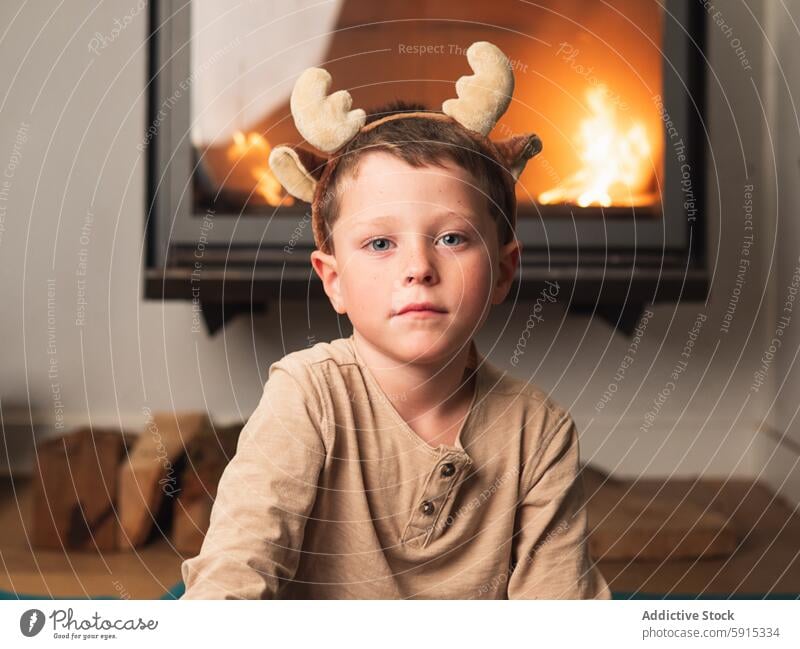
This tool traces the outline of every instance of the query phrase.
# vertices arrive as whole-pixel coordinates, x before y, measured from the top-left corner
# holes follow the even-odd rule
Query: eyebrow
[[[353,224],[352,228],[362,228],[378,226],[386,222],[392,223],[401,219],[395,214],[385,214],[373,218],[367,221],[363,221]],[[451,211],[439,214],[431,218],[432,221],[436,219],[443,220],[455,217],[466,221],[477,227],[479,223],[478,216],[471,213],[463,213]]]

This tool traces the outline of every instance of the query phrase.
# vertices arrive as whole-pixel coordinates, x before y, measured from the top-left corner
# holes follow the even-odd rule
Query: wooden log
[[[136,548],[146,543],[163,506],[170,504],[164,498],[172,498],[178,493],[179,463],[185,453],[185,449],[195,437],[211,430],[211,423],[206,413],[198,412],[158,412],[152,416],[139,436],[128,459],[120,468],[118,479],[118,509],[120,520],[119,543],[120,547]]]
[[[216,494],[219,480],[226,466],[235,453],[239,434],[244,425],[244,422],[224,427],[217,427],[216,434],[206,434],[196,437],[187,450],[187,461],[181,476],[181,486],[173,514],[172,541],[177,550],[186,555],[191,556],[198,554],[209,525],[211,511]]]
[[[31,521],[32,545],[43,549],[94,550],[107,551],[117,549],[117,536],[119,525],[114,506],[117,489],[117,471],[133,438],[118,430],[81,428],[61,437],[43,440],[37,447],[37,460],[33,485]]]

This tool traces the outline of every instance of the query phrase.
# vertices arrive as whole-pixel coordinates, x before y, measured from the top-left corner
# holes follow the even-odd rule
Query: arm
[[[258,406],[242,430],[235,455],[222,474],[210,518],[210,524],[199,555],[183,562],[181,571],[187,590],[181,599],[277,599],[280,586],[295,575],[300,556],[306,521],[314,504],[318,478],[326,455],[321,433],[324,428],[324,418],[316,411],[315,402],[289,372],[273,364]]]
[[[579,453],[577,429],[570,415],[565,414],[546,443],[540,459],[532,469],[533,480],[518,508],[512,554],[513,566],[508,585],[508,599],[611,599],[611,593],[600,571],[590,563],[587,540],[588,516],[584,506],[583,482],[579,475]]]

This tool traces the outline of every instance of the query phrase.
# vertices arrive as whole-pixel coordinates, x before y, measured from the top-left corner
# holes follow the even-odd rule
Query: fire
[[[594,86],[587,91],[587,102],[592,116],[582,120],[576,139],[582,165],[579,170],[562,181],[555,187],[540,194],[538,200],[541,204],[574,203],[582,207],[619,205],[634,206],[654,203],[656,196],[647,189],[651,186],[653,177],[652,149],[645,126],[640,122],[635,122],[626,130],[619,122],[616,105],[609,99],[609,94],[604,86]]]
[[[294,199],[286,193],[269,168],[267,161],[271,150],[271,146],[266,138],[254,131],[247,134],[237,130],[233,135],[233,143],[228,147],[227,154],[229,159],[233,160],[236,167],[242,167],[249,170],[250,177],[255,181],[255,191],[271,206],[283,205],[288,206],[294,204]]]

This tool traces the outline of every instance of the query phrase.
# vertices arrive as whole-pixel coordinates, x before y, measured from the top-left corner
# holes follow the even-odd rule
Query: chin
[[[405,362],[426,363],[441,362],[452,356],[459,348],[459,344],[446,334],[443,335],[441,330],[422,331],[412,332],[403,335],[403,340],[397,340],[391,348],[394,355],[401,356]]]

